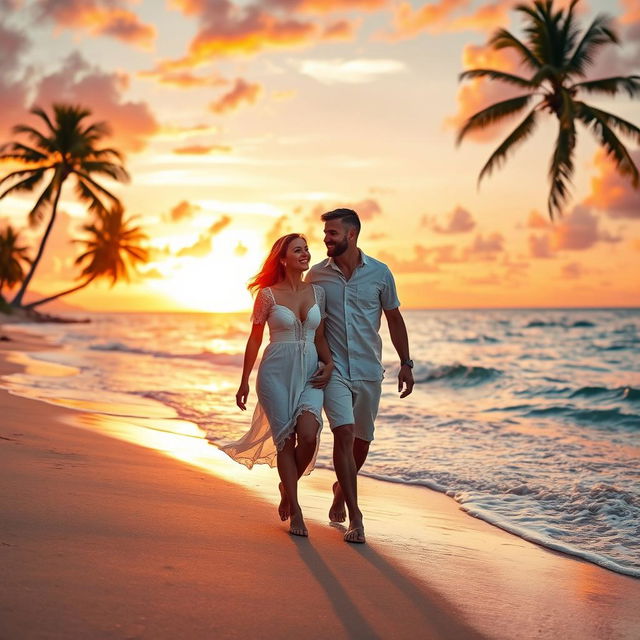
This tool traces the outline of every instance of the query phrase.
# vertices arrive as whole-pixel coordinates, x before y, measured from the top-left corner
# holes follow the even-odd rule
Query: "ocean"
[[[397,392],[397,361],[383,320],[385,378],[375,441],[362,473],[385,481],[419,485],[445,493],[470,514],[545,547],[582,558],[620,573],[640,577],[640,309],[576,309],[568,310],[404,310],[410,338],[416,384],[413,395],[401,400]],[[1,379],[0,384],[19,394],[109,414],[114,406],[126,406],[128,414],[152,418],[155,402],[171,407],[179,419],[193,422],[213,446],[235,439],[247,428],[256,394],[249,396],[250,412],[240,412],[234,398],[240,376],[243,350],[249,328],[248,314],[122,314],[86,314],[91,323],[30,325],[27,330],[45,337],[60,347],[28,355],[58,365],[55,375],[14,374]],[[318,461],[320,467],[331,468],[331,435],[325,426]]]

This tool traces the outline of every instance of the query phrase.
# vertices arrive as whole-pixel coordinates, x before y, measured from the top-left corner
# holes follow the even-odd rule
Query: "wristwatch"
[[[412,368],[414,367],[414,363],[412,359],[406,359],[401,362],[401,366],[405,366],[404,365],[411,367],[409,368]]]

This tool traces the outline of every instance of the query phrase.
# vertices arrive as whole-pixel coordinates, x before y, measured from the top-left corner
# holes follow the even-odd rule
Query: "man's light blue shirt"
[[[366,255],[361,251],[361,261],[348,281],[332,258],[328,258],[310,269],[305,281],[322,286],[326,294],[326,308],[325,331],[337,373],[347,380],[381,380],[384,372],[381,360],[382,343],[379,333],[382,311],[400,307],[393,274],[385,264]]]

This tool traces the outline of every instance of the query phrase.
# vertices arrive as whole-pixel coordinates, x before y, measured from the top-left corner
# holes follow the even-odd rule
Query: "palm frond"
[[[19,160],[23,162],[32,163],[41,162],[47,159],[47,155],[29,146],[19,142],[10,142],[0,147],[0,158],[5,159]]]
[[[532,81],[513,74],[491,69],[470,69],[459,74],[459,79],[460,81],[468,79],[481,78],[488,78],[490,79],[504,82],[520,88],[525,88],[534,89],[538,86],[532,82]]]
[[[616,129],[629,137],[638,144],[640,144],[640,128],[632,123],[625,120],[613,114],[604,111],[582,102],[577,102],[577,103],[583,111],[599,118],[609,126]]]
[[[94,149],[92,152],[91,158],[96,161],[111,161],[115,159],[121,162],[124,160],[124,155],[117,150],[113,148],[104,148],[100,149]]]
[[[78,170],[74,170],[74,174],[90,185],[92,188],[101,193],[112,201],[113,205],[121,207],[119,198],[103,187],[94,180],[86,173]]]
[[[36,147],[37,147],[48,153],[52,153],[56,151],[55,145],[51,142],[53,141],[42,134],[42,133],[30,125],[18,124],[12,128],[13,133],[20,135],[20,134],[25,135],[32,140]]]
[[[604,148],[608,156],[613,160],[617,170],[623,176],[630,176],[634,187],[637,188],[640,184],[640,175],[633,159],[626,148],[609,125],[612,115],[594,108],[581,102],[577,102],[577,117],[592,130],[599,142]],[[636,138],[640,140],[640,130],[634,126]]]
[[[514,151],[516,147],[527,139],[535,130],[537,123],[537,110],[533,109],[525,118],[507,137],[493,153],[479,174],[478,183],[480,183],[484,177],[490,175],[495,168],[499,168],[506,159],[509,153]]]
[[[478,112],[470,117],[463,126],[460,131],[457,138],[457,144],[459,144],[467,133],[474,130],[484,128],[524,109],[532,99],[533,95],[523,95],[496,103]]]
[[[49,129],[52,134],[55,134],[56,130],[53,124],[45,110],[39,106],[35,106],[29,111],[33,114],[37,116],[43,120]]]
[[[588,68],[593,64],[595,53],[602,47],[608,44],[618,44],[619,40],[616,34],[611,27],[611,21],[609,17],[603,14],[596,16],[587,29],[574,51],[566,66],[567,72],[581,76],[584,76]]]
[[[79,199],[88,203],[88,207],[91,212],[97,215],[101,215],[108,210],[100,198],[93,189],[91,184],[82,179],[78,179],[76,182],[76,193]]]
[[[46,172],[37,170],[33,172],[27,177],[20,180],[5,190],[0,196],[0,200],[10,193],[15,192],[27,192],[31,191],[40,183]]]
[[[520,56],[524,64],[534,70],[539,69],[542,63],[530,49],[520,40],[510,32],[503,28],[499,28],[490,39],[489,44],[497,50],[510,48],[515,50]]]
[[[605,94],[614,96],[623,91],[627,93],[630,98],[634,98],[640,95],[640,76],[636,75],[630,76],[615,76],[593,80],[576,83],[570,88],[582,90],[592,94]]]
[[[55,174],[48,185],[43,191],[28,215],[28,219],[31,226],[35,226],[40,223],[44,215],[44,208],[51,200],[54,193],[54,189],[56,185],[56,180],[57,174]],[[59,184],[57,188],[60,188]]]
[[[576,141],[575,128],[572,120],[568,125],[560,123],[559,130],[549,171],[549,176],[551,184],[548,200],[548,212],[553,221],[555,214],[561,214],[563,207],[569,196],[569,186],[571,182],[574,170],[573,159]]]
[[[90,174],[97,174],[106,175],[119,182],[128,182],[130,179],[128,172],[120,165],[104,161],[82,161],[80,165],[83,173]]]
[[[25,169],[14,171],[8,174],[0,179],[0,186],[4,183],[13,179],[22,178],[36,172],[42,171],[43,173],[46,169],[34,168],[32,169]],[[0,199],[6,195],[6,191],[0,198]]]

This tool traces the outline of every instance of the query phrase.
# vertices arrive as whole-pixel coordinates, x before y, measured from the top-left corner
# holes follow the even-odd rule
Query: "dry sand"
[[[329,472],[316,472],[304,480],[303,499],[311,538],[292,538],[275,516],[274,471],[247,472],[225,460],[216,449],[193,437],[193,448],[175,446],[176,436],[160,432],[150,439],[149,430],[124,419],[79,412],[0,392],[0,638],[379,638],[517,638],[634,639],[640,636],[640,582],[535,546],[462,513],[451,499],[431,491],[363,479],[360,485],[370,544],[360,547],[342,542],[340,531],[325,524]],[[0,376],[20,368],[18,354],[42,348],[41,341],[12,330],[13,342],[1,343]],[[120,438],[144,441],[145,448]]]

